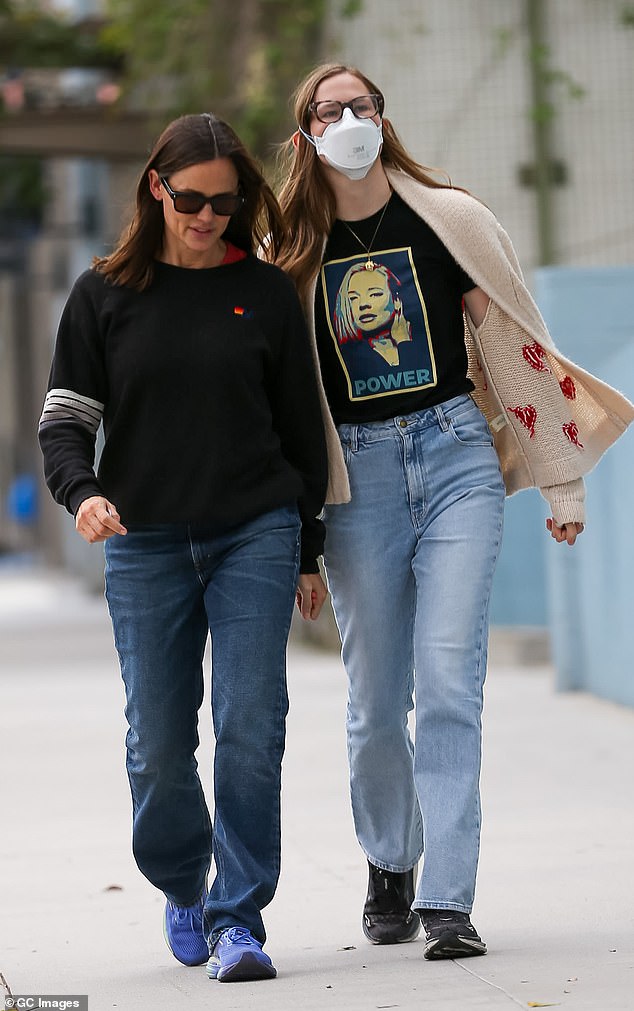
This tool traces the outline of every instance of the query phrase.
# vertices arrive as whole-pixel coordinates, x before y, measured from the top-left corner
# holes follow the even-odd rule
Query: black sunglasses
[[[184,214],[198,214],[208,203],[215,215],[222,216],[231,216],[239,210],[245,202],[243,194],[222,193],[208,197],[196,191],[174,191],[169,184],[166,177],[160,177],[160,181],[171,198],[176,212]]]
[[[384,107],[384,97],[378,93],[359,96],[348,102],[343,102],[335,100],[326,100],[309,103],[309,110],[321,123],[330,123],[339,121],[342,117],[344,109],[349,108],[355,117],[361,119],[371,118],[377,114],[382,115]]]

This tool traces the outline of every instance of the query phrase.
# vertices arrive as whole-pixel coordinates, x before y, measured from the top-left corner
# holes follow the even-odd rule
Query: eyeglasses
[[[382,115],[384,107],[384,99],[382,95],[376,94],[358,96],[349,102],[342,102],[335,100],[328,100],[313,102],[309,105],[309,110],[321,123],[331,123],[339,121],[342,117],[345,108],[349,108],[355,117],[361,119],[370,118],[377,114]]]
[[[174,208],[178,213],[187,214],[198,214],[208,203],[215,215],[222,216],[231,216],[239,210],[245,202],[243,194],[222,193],[208,197],[201,193],[194,191],[174,191],[169,184],[166,177],[160,177],[160,181],[173,201]]]

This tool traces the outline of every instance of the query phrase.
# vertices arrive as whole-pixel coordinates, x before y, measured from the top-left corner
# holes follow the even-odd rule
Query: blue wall
[[[627,498],[629,477],[634,451],[629,433],[611,449],[588,479],[588,513],[590,527],[572,550],[553,542],[544,528],[549,507],[537,490],[523,491],[506,500],[504,539],[493,588],[490,619],[494,625],[546,627],[550,625],[549,601],[554,592],[554,603],[562,593],[556,581],[564,577],[559,568],[563,563],[571,579],[576,558],[579,563],[590,554],[598,536],[596,527],[613,499],[613,482],[621,482],[619,494]],[[634,327],[630,305],[634,292],[634,267],[598,268],[553,267],[537,270],[537,300],[557,344],[569,358],[634,398]],[[571,673],[561,676],[561,685],[574,686],[579,676],[573,673],[580,665],[576,662],[568,664]],[[571,620],[565,612],[558,617],[565,624]],[[606,546],[601,546],[601,557],[605,557]],[[597,569],[597,560],[590,562]],[[634,504],[630,488],[629,499]]]
[[[493,585],[491,604],[491,621],[493,625],[545,627],[548,623],[548,614],[546,596],[546,552],[549,547],[549,538],[545,526],[545,520],[549,513],[546,501],[536,489],[528,489],[506,499],[503,542]]]
[[[634,622],[634,437],[630,429],[608,452],[587,479],[587,529],[573,549],[556,545],[546,553],[546,583],[550,605],[550,630],[559,688],[583,689],[614,701],[634,705],[634,662],[632,629]],[[634,320],[631,309],[634,292],[634,267],[596,268],[542,267],[536,274],[538,302],[557,345],[563,353],[634,400]]]

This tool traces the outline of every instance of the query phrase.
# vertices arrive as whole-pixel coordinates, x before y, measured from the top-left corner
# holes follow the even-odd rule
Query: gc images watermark
[[[88,1011],[88,995],[53,995],[31,994],[29,995],[7,995],[4,999],[4,1005],[5,1011],[36,1011],[36,1009],[54,1009],[54,1011]]]

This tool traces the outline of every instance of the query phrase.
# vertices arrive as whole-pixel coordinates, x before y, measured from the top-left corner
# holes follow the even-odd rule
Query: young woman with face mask
[[[261,911],[274,896],[280,867],[280,780],[287,708],[285,652],[299,573],[299,602],[304,618],[316,618],[325,594],[310,595],[310,583],[323,542],[322,509],[327,477],[324,435],[305,321],[292,282],[277,268],[255,257],[266,235],[274,253],[285,232],[277,203],[259,168],[231,128],[211,114],[184,116],[168,125],[156,143],[138,183],[135,213],[117,248],[78,278],[62,314],[40,429],[47,483],[56,500],[75,516],[77,530],[88,543],[105,542],[107,598],[126,692],[127,766],[133,801],[133,850],[139,869],[165,895],[164,934],[174,956],[187,966],[206,963],[209,977],[224,982],[272,978],[277,972],[262,947],[266,937]],[[212,641],[211,705],[215,732],[213,825],[197,774],[198,713],[203,697],[203,656],[209,635]],[[102,421],[105,439],[97,473],[94,469],[96,432]]]
[[[355,67],[319,66],[297,89],[294,106],[298,129],[290,140],[280,199],[288,230],[276,260],[296,281],[315,342],[329,451],[330,479],[326,510],[325,562],[349,680],[348,733],[353,814],[358,839],[368,861],[369,881],[362,922],[367,939],[379,945],[415,939],[422,919],[428,960],[485,954],[486,946],[470,920],[479,854],[481,717],[487,650],[489,594],[501,540],[504,494],[538,485],[551,507],[546,525],[556,542],[573,545],[584,524],[584,475],[633,418],[634,408],[620,395],[558,354],[525,284],[510,241],[490,211],[469,193],[439,182],[406,152],[384,112],[384,99],[378,87]],[[408,733],[408,714],[415,702],[415,742]]]

